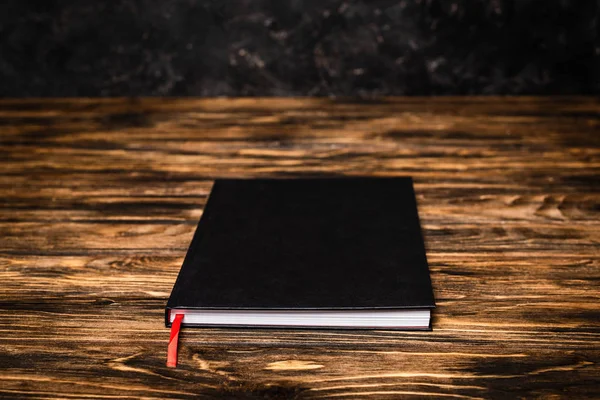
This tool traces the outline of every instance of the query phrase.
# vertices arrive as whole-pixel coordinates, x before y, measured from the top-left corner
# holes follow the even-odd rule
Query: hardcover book
[[[384,178],[349,177],[345,178],[278,179],[220,179],[215,182],[166,307],[166,325],[196,326],[382,329],[430,329],[430,314],[435,305],[411,177]]]

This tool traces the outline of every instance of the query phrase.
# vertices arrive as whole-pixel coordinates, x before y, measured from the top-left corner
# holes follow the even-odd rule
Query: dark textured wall
[[[600,94],[600,45],[598,39],[598,2],[594,0],[544,1],[521,0],[383,1],[297,0],[195,1],[190,0],[40,1],[7,0],[0,3],[0,96],[271,95],[371,95],[394,94]]]

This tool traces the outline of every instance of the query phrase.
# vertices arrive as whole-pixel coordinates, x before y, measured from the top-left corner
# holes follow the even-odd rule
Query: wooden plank
[[[600,102],[594,98],[391,98],[368,102],[321,99],[0,99],[0,294],[0,396],[42,398],[191,398],[200,396],[240,398],[596,398],[600,396],[600,316],[598,284],[600,277]],[[414,179],[437,304],[433,332],[188,329],[183,332],[178,369],[165,367],[168,331],[163,324],[163,309],[215,177],[343,175],[412,175]]]

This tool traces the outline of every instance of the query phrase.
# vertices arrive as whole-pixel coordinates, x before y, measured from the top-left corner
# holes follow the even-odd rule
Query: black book
[[[216,180],[166,307],[166,325],[171,326],[176,314],[183,314],[182,326],[256,326],[260,327],[430,329],[430,314],[435,305],[411,178],[398,177],[384,178],[342,178],[288,179],[222,179]]]

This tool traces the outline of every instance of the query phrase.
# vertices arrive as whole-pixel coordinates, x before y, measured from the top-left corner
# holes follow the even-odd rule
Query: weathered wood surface
[[[116,398],[218,397],[245,398],[519,398],[600,398],[600,312],[598,283],[600,278],[600,101],[589,98],[446,98],[442,99],[390,99],[364,104],[348,101],[275,99],[205,100],[180,99],[114,100],[0,100],[0,395],[5,397]],[[211,329],[184,330],[177,370],[165,367],[168,331],[163,324],[163,310],[214,177],[300,176],[319,175],[410,175],[414,177],[437,303],[432,332]]]

